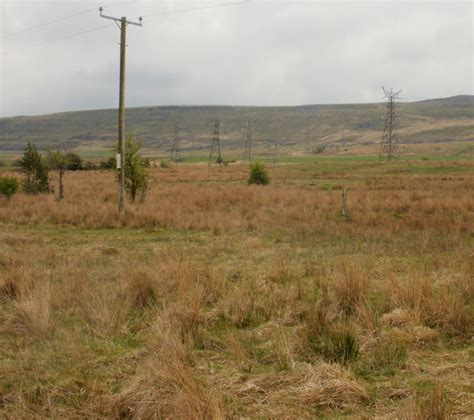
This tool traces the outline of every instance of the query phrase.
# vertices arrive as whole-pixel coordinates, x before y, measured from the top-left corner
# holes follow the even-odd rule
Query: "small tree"
[[[12,177],[0,177],[0,195],[3,195],[9,199],[10,198],[17,192],[18,188],[18,182],[16,178]]]
[[[270,177],[266,168],[263,163],[258,161],[254,161],[250,166],[250,176],[248,180],[248,184],[266,185],[270,183]]]
[[[140,155],[140,151],[142,144],[136,140],[132,134],[129,134],[126,139],[125,152],[125,186],[127,191],[130,195],[132,201],[134,203],[138,192],[141,191],[142,195],[141,201],[144,202],[145,198],[144,193],[145,195],[148,185],[148,181],[149,175],[148,170],[149,162]]]
[[[58,171],[59,179],[59,200],[64,199],[64,174],[67,169],[70,162],[69,154],[67,154],[58,150],[53,151],[49,151],[47,155],[47,162],[50,168]]]
[[[21,171],[24,175],[23,188],[25,192],[35,194],[40,193],[49,192],[49,183],[48,168],[41,156],[40,156],[34,143],[33,144],[29,142],[26,147],[22,158],[18,161]]]
[[[68,152],[66,155],[67,159],[67,168],[65,169],[72,171],[82,170],[83,169],[82,164],[83,166],[82,160],[80,156],[72,152]]]

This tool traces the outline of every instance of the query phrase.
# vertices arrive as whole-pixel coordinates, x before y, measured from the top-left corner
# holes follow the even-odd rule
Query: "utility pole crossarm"
[[[105,15],[102,13],[103,9],[101,6],[100,9],[99,7],[100,17],[118,22],[122,22],[122,18],[116,18],[111,16]],[[126,24],[129,24],[139,26],[143,26],[142,23],[142,17],[139,17],[139,22],[137,22],[129,21],[125,19]]]

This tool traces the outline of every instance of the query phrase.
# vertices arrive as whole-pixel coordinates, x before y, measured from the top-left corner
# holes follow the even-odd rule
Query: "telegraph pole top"
[[[123,19],[127,25],[128,24],[139,26],[143,26],[142,23],[143,18],[141,17],[139,17],[139,22],[135,22],[126,20],[126,17],[121,18],[117,18],[110,16],[105,15],[101,12],[103,12],[103,7],[101,7],[99,8],[100,16],[103,18],[115,21],[116,22],[122,22]]]

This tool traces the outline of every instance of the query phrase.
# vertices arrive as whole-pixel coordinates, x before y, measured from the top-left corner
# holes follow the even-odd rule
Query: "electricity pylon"
[[[175,122],[174,129],[174,133],[172,142],[172,146],[170,152],[170,161],[174,163],[178,163],[180,159],[180,124],[179,122]]]
[[[221,165],[223,164],[223,160],[221,155],[220,140],[220,121],[217,119],[214,124],[213,136],[212,139],[210,152],[208,166],[210,166],[213,159],[213,157],[216,150],[217,153],[217,157],[215,160],[215,162]]]
[[[381,143],[379,159],[386,158],[389,160],[398,157],[398,136],[396,132],[396,123],[398,119],[396,112],[398,108],[395,103],[398,98],[401,91],[393,92],[393,88],[389,90],[382,87],[384,93],[384,97],[387,98],[387,102],[385,106],[384,128]]]
[[[269,140],[265,142],[267,146],[267,162],[272,164],[274,166],[276,165],[278,157],[279,147],[279,142],[276,140]]]
[[[241,133],[242,134],[242,138],[245,142],[244,154],[243,155],[242,161],[244,162],[246,161],[251,162],[253,157],[252,156],[252,142],[253,132],[251,122],[247,121],[243,123]]]

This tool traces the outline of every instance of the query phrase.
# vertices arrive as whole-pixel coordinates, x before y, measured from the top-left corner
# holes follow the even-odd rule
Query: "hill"
[[[241,123],[246,120],[252,121],[255,144],[273,139],[294,148],[310,150],[317,145],[350,147],[364,145],[374,145],[379,141],[383,127],[383,103],[369,104],[314,105],[287,107],[199,106],[164,106],[129,108],[126,115],[127,132],[133,132],[142,140],[148,150],[163,152],[168,149],[174,132],[174,126],[178,121],[181,126],[181,146],[184,151],[195,151],[208,148],[213,123],[217,117],[221,122],[221,136],[223,148],[241,148]],[[19,116],[0,119],[0,151],[21,151],[28,141],[35,141],[41,150],[50,147],[67,147],[78,150],[109,149],[116,139],[117,125],[117,111],[113,109],[58,113],[39,116]],[[399,134],[401,143],[409,144],[454,142],[474,140],[474,95],[465,95],[400,104]]]

